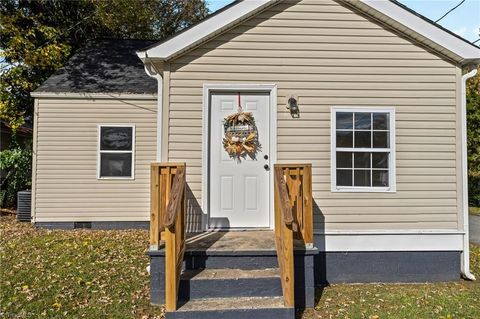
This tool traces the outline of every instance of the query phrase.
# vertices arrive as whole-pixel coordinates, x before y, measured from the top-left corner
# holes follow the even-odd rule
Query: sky
[[[466,0],[464,3],[444,18],[439,22],[442,26],[472,42],[480,38],[480,0]],[[438,19],[449,10],[461,2],[461,0],[398,0],[403,4],[434,21]],[[232,0],[207,0],[209,8],[212,12],[215,11],[232,2]],[[479,45],[480,41],[475,44]]]

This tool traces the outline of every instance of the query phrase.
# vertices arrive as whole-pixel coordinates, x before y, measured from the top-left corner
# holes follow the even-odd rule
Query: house
[[[323,282],[416,282],[438,280],[475,279],[469,270],[466,157],[465,81],[474,75],[480,60],[479,48],[394,1],[288,0],[238,1],[163,42],[136,49],[149,77],[107,65],[116,75],[113,93],[101,85],[106,78],[83,79],[82,57],[70,63],[75,80],[67,81],[57,74],[36,92],[34,188],[34,222],[46,226],[119,226],[141,222],[150,223],[151,289],[152,303],[166,303],[170,318],[207,318],[219,316],[291,318],[293,307],[313,305],[314,285]],[[280,276],[265,274],[278,260]],[[113,60],[127,52],[109,50]],[[185,247],[185,231],[201,233],[188,239]],[[245,230],[241,232],[203,232],[207,230]],[[188,277],[178,269],[185,260]],[[266,291],[257,290],[249,285],[260,283]],[[303,241],[303,248],[293,247],[292,241]],[[278,294],[284,299],[257,299]],[[280,288],[270,283],[275,277],[281,281]],[[228,297],[221,306],[215,298]],[[229,268],[237,269],[236,276],[228,272]],[[127,81],[116,81],[124,75]],[[181,299],[192,299],[183,305]]]
[[[34,145],[32,219],[38,226],[71,229],[75,227],[109,228],[128,227],[148,227],[149,213],[149,165],[156,160],[157,120],[156,81],[145,74],[143,63],[136,57],[135,52],[155,42],[150,41],[101,39],[90,43],[71,58],[65,66],[52,76],[31,95],[35,97]],[[123,127],[120,131],[112,131],[112,125]]]

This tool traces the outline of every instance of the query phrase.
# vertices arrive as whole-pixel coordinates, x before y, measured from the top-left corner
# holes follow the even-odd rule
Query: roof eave
[[[408,9],[401,6],[394,1],[362,0],[355,1],[349,0],[338,0],[344,3],[354,7],[375,19],[386,24],[395,29],[400,29],[402,33],[448,59],[454,63],[461,65],[478,62],[480,58],[480,48],[457,36]],[[145,63],[147,59],[160,62],[168,61],[209,40],[240,22],[246,20],[260,11],[280,1],[281,0],[249,0],[236,2],[221,12],[213,15],[190,28],[158,44],[137,52],[138,57]]]
[[[480,58],[476,57],[478,58],[467,58],[462,60],[459,64],[462,66],[472,65],[479,66],[480,64]]]

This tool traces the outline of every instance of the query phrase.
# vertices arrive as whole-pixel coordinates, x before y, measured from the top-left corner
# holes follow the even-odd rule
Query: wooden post
[[[178,292],[180,275],[182,269],[183,257],[185,246],[185,235],[186,191],[186,181],[185,164],[168,164],[160,164],[159,170],[160,174],[159,181],[159,219],[161,223],[159,228],[164,230],[163,237],[165,241],[165,307],[168,312],[176,311],[177,307]]]
[[[288,194],[287,183],[292,188],[292,181],[288,174],[290,173],[287,168],[286,173],[281,166],[275,165],[274,170],[274,177],[275,221],[275,235],[278,261],[285,307],[294,307],[294,259],[293,232],[292,228],[293,220],[291,205],[291,199]],[[284,179],[285,172],[287,175],[287,180]]]
[[[177,269],[176,265],[177,247],[175,232],[175,229],[169,228],[167,227],[165,230],[165,240],[167,244],[165,246],[165,261],[166,265],[165,270],[165,282],[166,286],[165,293],[165,302],[166,311],[175,311],[177,303],[177,294],[178,290],[177,283]]]
[[[293,236],[292,225],[288,225],[282,222],[282,233],[283,237],[282,244],[284,252],[283,253],[284,279],[284,290],[283,288],[284,296],[284,303],[286,307],[294,307],[295,302],[294,301],[294,259],[293,240]]]
[[[314,240],[313,237],[313,209],[312,186],[312,168],[311,164],[304,165],[303,181],[302,185],[303,189],[303,203],[304,225],[304,241],[307,248],[312,248]]]
[[[151,173],[150,180],[151,178],[150,211],[150,250],[158,250],[160,241],[160,232],[159,225],[160,221],[159,210],[159,167],[152,165],[151,168]]]

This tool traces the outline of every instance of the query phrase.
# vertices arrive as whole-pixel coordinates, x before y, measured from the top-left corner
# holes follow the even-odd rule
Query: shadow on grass
[[[325,287],[326,289],[329,285],[327,284],[323,284],[325,285],[317,286],[315,289],[315,308],[318,305],[325,291]],[[312,309],[298,309],[296,312],[296,319],[302,319],[306,311],[312,311]]]

